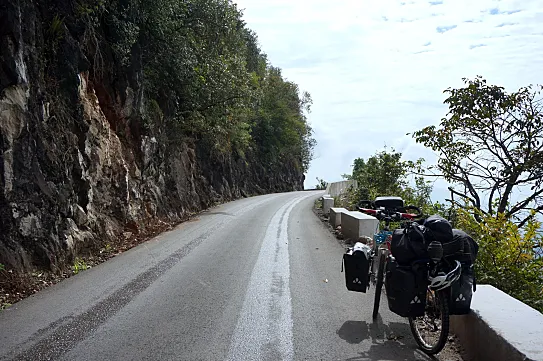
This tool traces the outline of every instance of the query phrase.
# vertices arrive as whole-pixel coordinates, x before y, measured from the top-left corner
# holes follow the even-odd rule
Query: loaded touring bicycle
[[[361,201],[358,206],[359,211],[374,216],[384,227],[373,235],[373,243],[369,245],[357,243],[344,254],[345,275],[347,290],[365,293],[372,283],[375,287],[373,319],[377,319],[383,287],[390,311],[408,319],[412,333],[419,347],[427,354],[438,354],[445,346],[449,332],[449,315],[469,313],[472,294],[475,289],[475,281],[473,266],[477,253],[477,245],[470,236],[461,230],[453,228],[447,220],[437,215],[424,216],[417,206],[404,206],[404,201],[398,197],[379,197],[372,201]],[[399,227],[393,230],[389,230],[391,223]]]

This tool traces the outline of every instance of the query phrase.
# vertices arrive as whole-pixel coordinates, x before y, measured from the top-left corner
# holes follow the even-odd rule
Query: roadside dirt
[[[164,232],[172,229],[182,223],[192,220],[192,217],[185,220],[173,223],[157,220],[143,229],[137,231],[126,231],[114,242],[108,244],[96,254],[90,256],[78,258],[70,269],[55,272],[49,271],[39,271],[23,275],[17,274],[10,270],[0,270],[0,310],[7,308],[19,301],[63,280],[91,268],[112,258]]]

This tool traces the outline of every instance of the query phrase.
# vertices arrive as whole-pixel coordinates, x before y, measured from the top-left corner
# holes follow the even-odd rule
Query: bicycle
[[[385,226],[381,231],[374,234],[370,266],[370,281],[375,287],[375,296],[372,317],[374,321],[377,319],[380,301],[380,297],[384,283],[384,273],[386,260],[390,254],[390,241],[393,233],[389,228],[391,222],[400,222],[403,220],[412,220],[422,214],[419,208],[411,205],[406,207],[400,206],[386,207],[381,207],[381,209],[375,209],[375,202],[367,201],[363,201],[358,204],[359,211],[373,216],[379,220],[385,222]],[[416,210],[417,214],[398,212],[396,211],[400,210],[406,211],[410,209]],[[368,204],[374,208],[364,208],[359,206],[363,204]],[[377,264],[377,275],[374,274]],[[386,198],[394,198],[392,197],[381,197],[381,199]],[[376,201],[380,200],[377,197]]]
[[[413,263],[427,270],[428,284],[425,297],[426,301],[423,315],[415,317],[408,316],[411,331],[417,343],[423,352],[430,355],[438,354],[446,344],[449,332],[449,303],[451,285],[460,278],[461,268],[459,261],[449,262],[442,258],[443,253],[440,242],[432,241],[428,247],[428,259],[417,260]],[[403,223],[401,228],[408,228],[413,222],[420,223],[424,217],[418,208],[413,206],[403,208],[389,209],[371,209],[358,207],[360,211],[374,216],[380,220],[384,220],[387,231],[391,221],[398,221]],[[372,263],[378,258],[378,269],[375,281],[375,295],[373,313],[373,320],[377,318],[383,284],[387,290],[386,267],[390,259],[394,259],[391,249],[391,238],[387,237],[385,242],[386,246],[382,252],[375,252]],[[416,209],[418,214],[401,213],[397,210]],[[426,341],[430,333],[437,333],[435,341]],[[384,247],[378,247],[374,241],[374,251]]]

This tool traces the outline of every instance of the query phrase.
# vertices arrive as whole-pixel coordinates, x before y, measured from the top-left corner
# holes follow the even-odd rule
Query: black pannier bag
[[[442,217],[438,215],[432,215],[425,220],[424,225],[429,231],[427,238],[429,238],[428,241],[434,240],[439,242],[443,244],[453,241],[453,237],[452,226],[447,220]]]
[[[409,264],[414,261],[428,258],[427,249],[427,242],[425,238],[425,234],[427,231],[424,226],[413,223],[410,226],[404,229],[398,229],[394,230],[391,241],[391,253],[399,264]]]
[[[428,276],[426,263],[414,263],[413,265],[405,266],[400,265],[393,257],[389,257],[387,261],[385,286],[386,288],[386,294],[390,311],[402,317],[419,317],[424,315],[426,303],[426,297],[428,282]]]
[[[472,296],[475,288],[475,280],[474,276],[473,265],[469,266],[463,266],[461,275],[458,281],[454,282],[451,288],[450,311],[450,315],[462,315],[470,313]]]
[[[369,261],[366,256],[363,252],[356,252],[351,255],[349,251],[343,255],[343,262],[345,270],[345,276],[346,286],[349,291],[360,292],[366,293],[368,284],[369,274]]]
[[[471,266],[475,261],[477,256],[478,250],[478,245],[467,233],[462,230],[458,229],[453,229],[453,240],[459,242],[457,243],[462,243],[462,247],[456,252],[451,254],[445,255],[444,256],[454,260],[458,260],[463,266],[466,265]]]
[[[469,314],[471,307],[471,301],[473,293],[476,289],[476,279],[473,265],[476,259],[478,252],[478,245],[467,233],[459,229],[453,229],[453,236],[455,240],[459,240],[463,245],[462,249],[454,254],[451,255],[447,258],[454,260],[458,260],[462,266],[462,271],[460,279],[451,286],[450,314],[455,315]]]
[[[451,241],[447,242],[441,242],[443,251],[443,257],[450,257],[450,256],[459,254],[463,253],[464,249],[464,243],[465,245],[464,239],[457,234],[456,235],[453,230],[453,237]]]

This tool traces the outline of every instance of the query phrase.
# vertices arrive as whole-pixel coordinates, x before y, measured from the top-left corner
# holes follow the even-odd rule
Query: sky
[[[306,176],[305,187],[312,188],[317,184],[316,177],[332,182],[342,180],[341,174],[351,173],[353,160],[358,157],[367,158],[387,146],[403,153],[405,159],[415,160],[422,157],[430,163],[437,161],[435,154],[414,141],[407,133],[438,123],[447,113],[444,90],[463,86],[462,78],[472,78],[481,74],[490,84],[501,85],[511,92],[530,84],[543,84],[543,0],[457,0],[415,1],[379,0],[233,0],[243,12],[247,26],[257,33],[262,51],[266,53],[271,64],[281,68],[285,77],[312,95],[313,105],[308,118],[318,142],[313,160]],[[442,200],[448,195],[447,184],[439,181],[434,184],[433,200]]]

